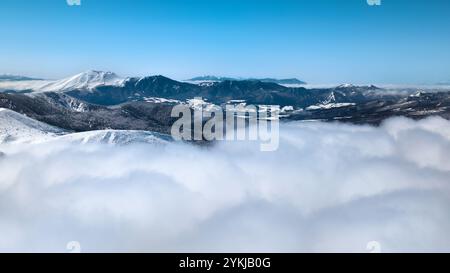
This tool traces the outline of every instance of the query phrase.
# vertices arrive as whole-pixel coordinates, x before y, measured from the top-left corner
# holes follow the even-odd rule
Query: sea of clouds
[[[417,122],[403,118],[394,118],[377,127],[314,122],[283,124],[280,129],[280,148],[275,152],[260,152],[258,142],[224,142],[207,148],[186,144],[113,146],[103,144],[85,145],[59,141],[36,144],[4,144],[0,148],[5,155],[0,157],[0,252],[66,252],[67,242],[78,241],[83,252],[137,252],[311,252],[367,252],[367,243],[377,241],[383,252],[450,251],[450,122],[440,118],[431,118]]]

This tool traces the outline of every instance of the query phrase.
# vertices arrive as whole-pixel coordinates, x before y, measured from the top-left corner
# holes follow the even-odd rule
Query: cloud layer
[[[380,127],[316,123],[292,123],[281,125],[280,150],[270,153],[259,152],[259,143],[239,142],[226,142],[210,147],[199,147],[176,143],[164,146],[150,145],[113,146],[109,145],[84,145],[65,142],[61,140],[49,143],[0,146],[0,150],[6,154],[0,160],[0,251],[47,252],[65,252],[67,242],[78,241],[85,252],[108,251],[196,251],[243,252],[351,251],[365,252],[368,241],[379,241],[382,251],[450,251],[450,122],[439,118],[432,118],[418,122],[401,118],[390,119]]]

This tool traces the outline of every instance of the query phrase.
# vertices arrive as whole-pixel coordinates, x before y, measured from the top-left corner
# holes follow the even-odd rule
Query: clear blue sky
[[[225,76],[260,77],[296,77],[314,83],[431,83],[450,80],[450,0],[382,0],[382,6],[370,6],[363,0],[82,0],[82,6],[68,6],[65,0],[0,0],[0,73],[10,73],[51,78],[58,78],[89,69],[110,70],[124,76],[161,74],[177,79],[183,79],[193,76],[209,74]]]

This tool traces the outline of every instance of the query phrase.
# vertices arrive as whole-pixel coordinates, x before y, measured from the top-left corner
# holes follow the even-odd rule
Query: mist
[[[82,144],[69,142],[62,139],[32,144],[1,144],[0,149],[5,155],[0,157],[0,252],[67,252],[66,245],[72,241],[80,242],[82,252],[367,252],[367,243],[377,241],[383,252],[450,251],[450,122],[437,117],[419,121],[397,118],[388,120],[379,127],[314,122],[282,124],[280,128],[280,146],[276,152],[261,152],[257,142],[221,142],[208,148],[180,143],[171,143],[164,145],[141,144],[121,146],[102,144]]]

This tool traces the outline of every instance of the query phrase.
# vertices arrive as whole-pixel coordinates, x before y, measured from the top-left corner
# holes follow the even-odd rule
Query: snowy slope
[[[7,109],[0,108],[0,144],[11,143],[30,143],[52,141],[65,141],[73,143],[90,144],[98,143],[124,145],[134,143],[140,143],[163,144],[167,143],[172,140],[170,136],[147,131],[104,130],[84,132],[80,133],[70,133],[66,131],[32,119],[21,114]]]
[[[115,86],[122,85],[125,79],[118,76],[114,73],[100,71],[91,70],[60,80],[53,81],[43,80],[21,81],[8,81],[0,82],[0,90],[31,90],[37,92],[65,92],[75,90],[90,90],[96,87],[104,85],[111,85]]]
[[[125,145],[135,143],[145,143],[160,144],[164,144],[168,143],[171,139],[171,137],[166,135],[161,134],[147,131],[140,131],[118,130],[101,130],[97,131],[93,131],[78,133],[70,134],[62,136],[57,139],[72,142],[74,143],[91,144],[99,143],[106,144]]]
[[[0,108],[0,143],[19,142],[27,142],[40,141],[48,139],[55,137],[60,134],[64,133],[64,130],[60,129],[38,121],[34,120],[16,112],[6,109]]]

